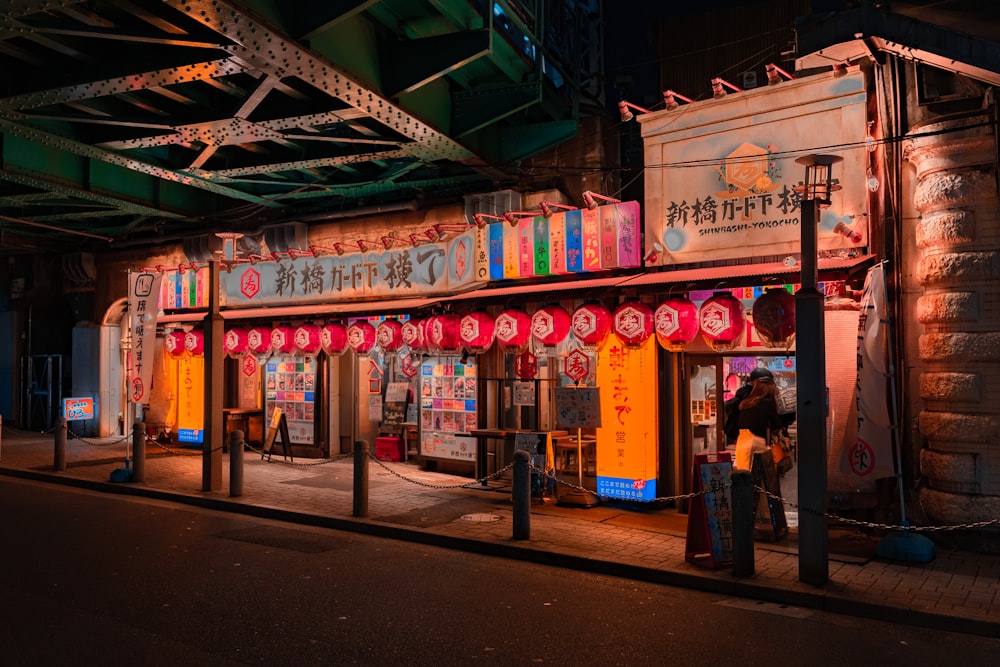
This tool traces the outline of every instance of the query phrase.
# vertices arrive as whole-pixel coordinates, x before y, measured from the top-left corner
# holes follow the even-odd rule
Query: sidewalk
[[[54,472],[54,436],[3,428],[0,444],[0,484],[8,476],[74,485],[106,492],[144,496],[273,519],[334,528],[683,587],[777,603],[1000,638],[1000,556],[957,551],[938,545],[935,559],[927,564],[881,562],[873,558],[873,538],[845,526],[831,543],[828,584],[818,588],[799,581],[795,531],[780,543],[755,543],[755,575],[735,578],[731,567],[714,570],[685,561],[686,516],[671,510],[640,510],[606,503],[590,509],[560,506],[553,502],[532,502],[529,540],[514,540],[509,486],[491,481],[486,487],[468,478],[423,471],[411,463],[387,463],[369,459],[368,517],[353,518],[353,456],[330,460],[295,459],[293,463],[276,456],[267,461],[248,449],[244,458],[243,495],[230,498],[229,455],[223,455],[222,489],[203,493],[201,451],[148,444],[144,483],[110,481],[112,472],[124,468],[126,440],[75,438],[67,440],[66,472]]]

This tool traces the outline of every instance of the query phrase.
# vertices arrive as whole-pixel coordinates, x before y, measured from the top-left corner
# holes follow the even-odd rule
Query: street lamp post
[[[807,155],[795,161],[805,166],[804,184],[794,188],[801,193],[800,239],[801,285],[795,296],[796,314],[797,423],[798,449],[799,549],[799,580],[818,586],[825,584],[829,577],[826,513],[827,499],[827,455],[826,426],[827,404],[824,308],[824,295],[818,288],[817,251],[817,230],[820,208],[830,206],[830,194],[841,187],[832,180],[832,165],[843,160],[838,155]]]

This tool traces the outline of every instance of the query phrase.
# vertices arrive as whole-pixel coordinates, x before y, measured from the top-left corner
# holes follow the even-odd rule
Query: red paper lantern
[[[359,320],[349,326],[347,332],[347,340],[349,347],[359,354],[366,354],[371,351],[375,344],[376,340],[376,331],[374,326],[367,321],[363,320]]]
[[[319,326],[314,324],[304,324],[296,328],[293,335],[295,347],[299,353],[305,356],[310,357],[316,356],[322,348],[321,339],[321,330]]]
[[[204,332],[201,330],[191,330],[185,334],[184,341],[184,347],[187,352],[194,356],[202,356],[204,353]]]
[[[567,310],[558,304],[552,304],[543,307],[534,313],[531,320],[531,333],[533,338],[543,346],[555,346],[564,341],[569,332],[571,317]]]
[[[518,353],[524,350],[530,341],[531,331],[531,317],[525,312],[514,309],[508,309],[501,312],[495,320],[495,340],[503,350]]]
[[[423,320],[417,320],[411,319],[402,324],[401,333],[401,337],[404,344],[408,346],[411,350],[424,350],[426,343],[424,335],[425,333]]]
[[[571,317],[571,328],[576,338],[586,346],[596,348],[602,346],[611,330],[611,323],[612,317],[610,311],[601,304],[584,304],[575,309]]]
[[[448,354],[460,351],[462,345],[459,333],[460,323],[460,316],[455,313],[440,314],[429,319],[426,332],[428,339],[428,347],[432,352]]]
[[[402,330],[403,326],[397,319],[387,319],[379,323],[376,329],[376,340],[378,344],[383,350],[390,351],[398,350],[403,344]]]
[[[661,346],[668,350],[676,352],[682,351],[687,343],[691,342],[697,334],[699,329],[698,307],[686,297],[677,296],[668,298],[659,305],[654,313],[654,327],[657,339]]]
[[[287,354],[295,351],[295,332],[294,328],[288,325],[280,325],[271,329],[271,347],[276,354]]]
[[[713,350],[722,352],[731,350],[740,342],[745,326],[745,313],[743,305],[738,299],[728,292],[717,292],[703,303],[699,311],[699,324],[702,336]]]
[[[653,333],[653,326],[654,314],[652,309],[644,303],[637,301],[627,301],[616,308],[613,315],[613,328],[616,335],[625,346],[634,347],[642,345]]]
[[[323,326],[320,331],[320,336],[321,346],[325,353],[330,356],[340,356],[348,349],[348,327],[342,323],[331,323]]]
[[[250,328],[248,332],[248,351],[252,354],[259,356],[267,355],[272,351],[271,336],[271,332],[270,328],[260,326]]]
[[[174,331],[166,334],[164,344],[166,350],[173,358],[180,358],[186,354],[185,343],[185,333],[182,331]]]
[[[788,347],[794,338],[795,330],[795,300],[792,294],[782,288],[769,288],[753,303],[752,312],[754,327],[765,346],[770,347]]]
[[[225,353],[232,358],[238,358],[243,356],[248,350],[248,331],[243,328],[236,327],[226,331],[224,342]]]
[[[461,317],[459,327],[460,342],[463,348],[472,354],[479,354],[485,352],[492,345],[495,338],[495,321],[487,312],[475,311]]]

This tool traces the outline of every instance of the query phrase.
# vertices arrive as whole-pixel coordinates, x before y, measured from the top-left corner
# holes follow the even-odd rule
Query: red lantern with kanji
[[[428,347],[432,352],[446,354],[456,353],[461,350],[461,341],[459,331],[461,317],[455,313],[447,313],[435,316],[428,321],[426,332],[428,339]]]
[[[256,326],[251,328],[248,332],[248,351],[252,354],[259,356],[267,355],[272,351],[271,336],[271,328],[260,326]]]
[[[321,346],[324,352],[330,356],[339,356],[346,352],[348,345],[348,327],[342,323],[330,323],[323,326],[320,331]]]
[[[349,347],[359,354],[366,354],[371,351],[375,344],[376,340],[376,331],[374,326],[366,320],[359,320],[349,326],[347,332],[347,340]]]
[[[395,319],[387,319],[379,323],[376,329],[376,341],[381,348],[386,351],[394,351],[399,349],[403,344],[402,330],[404,325]]]
[[[627,301],[616,308],[613,315],[612,324],[614,332],[621,342],[627,346],[632,347],[641,346],[653,333],[654,312],[647,304],[637,301]]]
[[[271,329],[271,347],[276,354],[287,354],[295,351],[295,332],[294,328],[288,325],[280,325]]]
[[[224,341],[224,347],[226,354],[232,358],[238,358],[243,356],[248,350],[248,332],[245,328],[235,327],[226,331]]]
[[[531,333],[533,338],[542,345],[548,347],[553,347],[564,341],[569,333],[571,317],[568,311],[558,304],[551,304],[542,307],[533,314],[531,321]]]
[[[401,333],[401,337],[404,344],[408,346],[411,350],[421,350],[425,349],[424,329],[423,322],[419,320],[410,319],[402,324]]]
[[[301,354],[308,357],[313,357],[317,355],[322,348],[321,339],[321,330],[319,326],[314,324],[302,324],[294,330],[294,341],[296,350]]]
[[[519,353],[525,349],[530,341],[531,331],[531,317],[523,311],[514,309],[506,309],[495,318],[495,340],[504,351]]]
[[[794,339],[795,329],[795,300],[792,294],[782,288],[769,288],[753,303],[752,314],[754,327],[765,346],[770,347],[789,347]]]
[[[483,311],[476,311],[463,315],[460,320],[459,334],[462,347],[472,354],[479,354],[487,351],[494,341],[495,337],[495,323],[493,317]]]
[[[745,326],[745,313],[743,305],[736,297],[727,292],[716,292],[713,296],[704,302],[699,311],[699,324],[702,336],[711,348],[716,351],[723,352],[731,350],[740,342]]]
[[[186,354],[185,343],[185,333],[182,331],[174,331],[166,334],[164,344],[166,350],[173,358],[180,358]]]
[[[588,347],[595,348],[601,347],[606,340],[611,329],[612,316],[609,310],[600,304],[584,304],[575,309],[571,317],[571,329],[575,337]]]
[[[676,352],[682,351],[686,344],[694,340],[699,330],[698,306],[682,295],[668,298],[659,305],[654,313],[654,327],[657,339],[661,346],[668,350]]]
[[[202,356],[204,353],[204,332],[201,330],[191,330],[185,334],[184,343],[184,347],[187,352],[194,356]]]

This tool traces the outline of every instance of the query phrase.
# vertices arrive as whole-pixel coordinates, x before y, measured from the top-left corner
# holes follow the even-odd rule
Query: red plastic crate
[[[375,455],[378,460],[387,461],[401,461],[403,457],[403,442],[402,438],[395,436],[376,437],[376,444]]]

